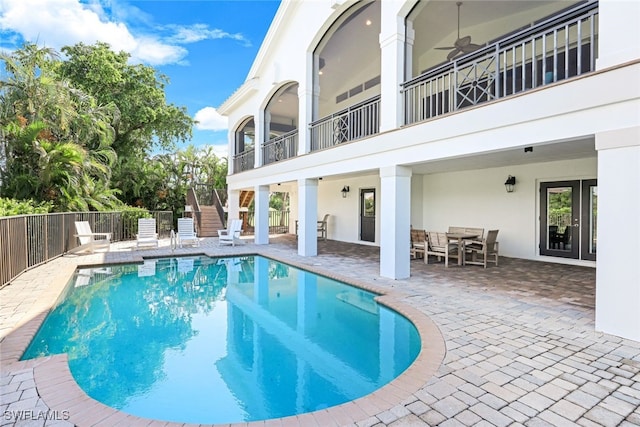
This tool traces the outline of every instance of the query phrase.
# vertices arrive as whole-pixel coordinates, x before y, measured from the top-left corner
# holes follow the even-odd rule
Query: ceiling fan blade
[[[447,56],[447,60],[451,60],[455,57],[460,53],[462,52],[460,49],[456,48],[450,52]]]
[[[465,53],[469,53],[474,51],[482,47],[481,45],[473,44],[469,44],[460,48]]]
[[[456,42],[454,43],[457,48],[461,48],[471,43],[471,36],[466,36],[456,40]]]
[[[437,47],[434,49],[441,50],[447,50],[456,49],[456,47],[455,46],[452,46],[448,47]]]

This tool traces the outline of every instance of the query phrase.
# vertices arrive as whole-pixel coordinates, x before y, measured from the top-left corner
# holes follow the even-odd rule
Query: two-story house
[[[268,244],[269,192],[289,192],[293,203],[290,230],[298,233],[298,254],[305,256],[317,255],[316,220],[329,213],[328,239],[380,246],[380,276],[402,280],[410,275],[410,227],[445,232],[450,225],[498,229],[501,256],[596,267],[596,329],[640,341],[640,2],[621,0],[581,1],[435,1],[398,0],[370,1],[283,1],[244,84],[218,109],[229,118],[229,218],[237,217],[240,191],[255,191],[255,243]]]

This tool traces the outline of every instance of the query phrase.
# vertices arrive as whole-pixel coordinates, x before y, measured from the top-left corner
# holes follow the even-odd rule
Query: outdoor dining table
[[[458,265],[461,266],[464,260],[464,240],[468,240],[473,239],[479,237],[479,234],[461,233],[451,233],[447,232],[446,235],[448,240],[457,240],[458,244]]]

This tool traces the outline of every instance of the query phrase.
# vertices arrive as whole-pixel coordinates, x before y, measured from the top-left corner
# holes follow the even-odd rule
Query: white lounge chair
[[[152,246],[159,247],[158,234],[156,231],[156,220],[152,218],[139,218],[138,221],[138,226],[137,243],[136,247],[145,246]]]
[[[179,248],[183,246],[183,244],[190,243],[196,246],[200,247],[200,242],[195,232],[194,227],[194,222],[193,218],[178,218],[178,231],[177,235]]]
[[[219,245],[232,244],[230,245],[235,246],[236,240],[239,240],[241,231],[242,223],[242,219],[234,219],[229,222],[227,230],[218,230],[219,240]]]
[[[109,251],[111,237],[112,233],[96,233],[92,232],[91,227],[88,221],[76,221],[75,225],[77,233],[75,236],[80,240],[80,245],[72,251],[76,252],[86,250],[93,252],[97,248],[105,248]]]

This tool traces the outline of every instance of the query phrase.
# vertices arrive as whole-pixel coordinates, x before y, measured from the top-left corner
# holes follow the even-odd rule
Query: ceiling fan
[[[447,56],[447,60],[451,60],[459,54],[464,53],[469,53],[474,51],[481,47],[481,45],[471,43],[471,36],[460,37],[460,9],[462,5],[462,2],[458,2],[456,3],[458,10],[458,23],[457,40],[455,41],[453,46],[447,47],[437,47],[434,49],[443,50],[451,50]]]

